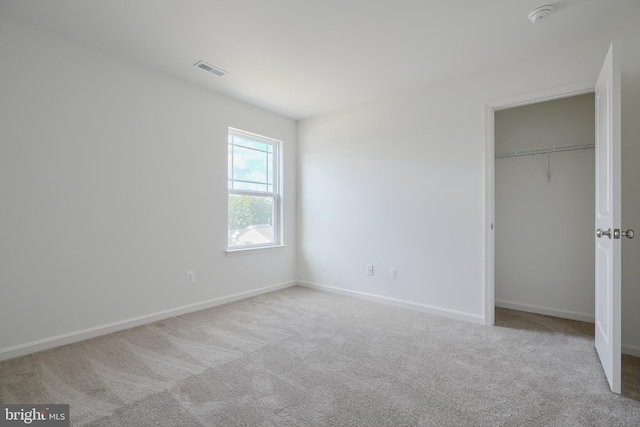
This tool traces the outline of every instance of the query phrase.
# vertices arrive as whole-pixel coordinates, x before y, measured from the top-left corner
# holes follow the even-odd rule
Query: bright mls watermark
[[[20,426],[29,425],[43,427],[70,427],[69,414],[70,404],[2,404],[0,407],[0,427]]]

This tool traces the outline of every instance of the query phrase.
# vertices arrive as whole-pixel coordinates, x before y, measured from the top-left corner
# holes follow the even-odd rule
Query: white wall
[[[128,320],[146,321],[149,315],[167,316],[179,308],[191,309],[260,291],[264,288],[295,283],[296,219],[296,122],[182,82],[0,14],[0,256],[0,359],[31,351],[73,339],[78,332],[98,333],[132,324]],[[226,258],[226,166],[228,125],[284,141],[284,181],[285,251],[265,254]],[[196,285],[185,285],[185,271],[196,270]]]
[[[299,152],[298,277],[301,282],[323,287],[334,287],[344,292],[369,294],[410,304],[418,304],[434,311],[484,321],[483,290],[485,159],[484,103],[586,81],[594,84],[611,40],[621,38],[623,57],[623,216],[626,227],[640,228],[640,169],[635,166],[640,160],[638,113],[640,109],[640,50],[640,29],[630,26],[615,33],[595,32],[594,39],[583,41],[567,50],[550,51],[531,60],[504,66],[369,104],[300,122],[298,134]],[[626,351],[633,349],[640,353],[640,312],[637,308],[640,297],[640,243],[635,240],[623,242],[623,341]],[[386,279],[386,270],[390,265],[399,267],[399,280]],[[376,275],[366,276],[365,264],[376,265]]]
[[[495,301],[498,306],[593,322],[595,306],[594,280],[595,258],[593,241],[595,193],[595,149],[552,153],[550,157],[551,181],[546,180],[547,155],[499,158],[495,161]],[[594,93],[497,111],[495,115],[495,153],[506,153],[520,150],[574,144],[594,144],[595,118]]]

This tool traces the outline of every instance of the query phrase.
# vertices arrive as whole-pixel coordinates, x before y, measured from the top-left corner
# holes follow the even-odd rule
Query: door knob
[[[606,236],[610,239],[611,239],[611,229],[604,231],[601,229],[597,229],[596,232],[596,236],[599,238]]]
[[[614,229],[613,232],[613,238],[616,239],[620,239],[622,235],[628,238],[631,239],[634,237],[634,232],[632,229],[626,230]]]

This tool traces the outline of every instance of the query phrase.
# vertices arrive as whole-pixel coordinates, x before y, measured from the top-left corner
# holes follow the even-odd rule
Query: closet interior
[[[594,322],[594,246],[593,242],[595,191],[595,152],[594,148],[595,118],[594,93],[581,95],[497,111],[495,115],[495,306]]]

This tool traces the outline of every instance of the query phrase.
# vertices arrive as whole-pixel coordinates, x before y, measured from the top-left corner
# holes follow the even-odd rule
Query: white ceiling
[[[566,49],[601,32],[637,24],[640,13],[640,0],[244,0],[0,0],[0,12],[46,28],[171,75],[295,119],[307,118],[453,78],[540,55],[549,50]],[[553,4],[557,10],[544,24],[532,25],[526,17],[531,10],[545,4]],[[231,73],[219,78],[192,66],[200,59]]]

